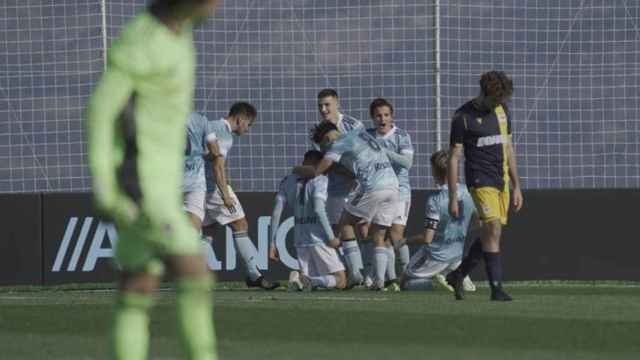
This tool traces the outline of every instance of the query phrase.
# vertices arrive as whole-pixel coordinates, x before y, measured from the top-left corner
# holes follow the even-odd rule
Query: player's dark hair
[[[369,107],[369,113],[371,118],[375,117],[374,116],[374,113],[377,108],[382,107],[384,106],[389,107],[391,113],[393,116],[394,109],[391,103],[386,100],[387,99],[381,98],[375,98],[371,103]]]
[[[317,144],[321,142],[325,135],[331,131],[338,131],[336,125],[328,121],[324,121],[316,125],[310,129],[310,135],[311,140]]]
[[[434,177],[437,179],[444,181],[447,175],[449,155],[447,151],[443,150],[438,150],[432,154],[430,160]]]
[[[483,74],[479,82],[482,92],[486,95],[495,97],[496,100],[500,105],[507,101],[511,97],[513,90],[513,84],[511,79],[503,71],[491,71]]]
[[[193,4],[194,5],[198,5],[205,2],[207,0],[187,0],[189,1],[181,0],[155,0],[150,3],[149,7],[154,11],[163,10],[174,10],[181,6]]]
[[[235,102],[231,107],[228,114],[229,117],[238,116],[243,116],[251,120],[255,119],[257,115],[257,111],[255,107],[251,104],[247,102]]]
[[[314,163],[314,164],[320,162],[324,156],[323,153],[317,150],[308,150],[304,155],[304,162],[308,161]]]
[[[327,97],[333,97],[337,99],[338,98],[338,94],[336,90],[331,88],[325,88],[319,92],[317,98],[320,99]]]

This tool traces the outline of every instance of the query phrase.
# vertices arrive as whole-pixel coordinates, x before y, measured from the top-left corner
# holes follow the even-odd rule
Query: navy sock
[[[488,280],[492,290],[502,287],[503,272],[500,252],[484,252],[484,256],[486,269]]]
[[[471,246],[467,255],[463,260],[461,264],[457,270],[461,277],[465,277],[478,265],[481,260],[483,256],[482,244],[481,243],[480,238],[477,238]]]

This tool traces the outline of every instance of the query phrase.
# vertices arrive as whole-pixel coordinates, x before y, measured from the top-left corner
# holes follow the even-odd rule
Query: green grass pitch
[[[235,289],[220,289],[215,292],[215,321],[220,359],[555,359],[640,359],[640,284],[519,283],[508,287],[517,301],[510,303],[493,303],[488,300],[488,289],[483,287],[460,302],[454,301],[450,293],[439,289],[430,293],[378,293],[362,290],[301,293],[251,291]],[[68,288],[0,288],[0,359],[106,359],[106,337],[114,293],[109,290],[75,290]],[[175,326],[174,297],[172,291],[160,291],[152,314],[151,331],[151,359],[171,359],[182,358]]]

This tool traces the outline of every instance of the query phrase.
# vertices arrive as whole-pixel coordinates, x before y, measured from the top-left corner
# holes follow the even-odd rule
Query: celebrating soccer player
[[[368,232],[375,244],[375,266],[376,280],[371,289],[383,291],[388,255],[385,244],[385,237],[395,215],[395,207],[398,200],[398,180],[386,154],[374,138],[365,131],[353,132],[341,134],[332,122],[322,122],[313,129],[312,138],[314,142],[319,144],[325,152],[324,157],[316,168],[305,166],[296,168],[293,172],[305,176],[317,176],[326,173],[334,163],[339,162],[357,176],[358,190],[345,206],[340,222],[340,237],[342,242],[355,242],[356,236],[356,228],[361,233],[361,227],[371,224]],[[350,285],[358,282],[350,279]]]
[[[399,184],[399,200],[396,206],[396,214],[389,232],[389,236],[393,243],[398,243],[403,239],[406,224],[411,206],[411,189],[409,179],[409,171],[412,165],[414,151],[410,136],[407,132],[397,127],[393,117],[394,110],[392,104],[383,98],[377,98],[370,103],[369,112],[375,127],[366,130],[376,139],[387,155],[398,178]],[[393,246],[388,246],[389,257],[387,269],[387,278],[392,281],[396,279],[395,262],[395,254]],[[409,247],[405,244],[399,245],[398,249],[401,271],[404,271],[410,259]],[[365,264],[371,263],[373,246],[372,241],[365,241],[363,248],[363,260]],[[369,267],[365,265],[365,269]]]
[[[509,301],[513,299],[502,289],[503,272],[500,251],[500,242],[502,226],[506,225],[510,200],[509,181],[513,188],[513,206],[517,212],[522,207],[523,201],[512,142],[511,118],[506,104],[512,93],[512,80],[503,72],[491,71],[482,75],[480,81],[480,94],[457,110],[454,115],[451,127],[451,153],[448,169],[449,197],[449,210],[452,217],[457,218],[461,216],[457,189],[458,165],[464,149],[465,165],[465,179],[483,225],[481,241],[473,244],[460,267],[447,276],[447,282],[454,287],[456,299],[463,299],[462,279],[484,258],[491,291],[491,300],[500,301]]]
[[[114,220],[119,232],[119,240],[114,254],[121,269],[118,296],[112,330],[111,352],[114,359],[147,359],[149,340],[149,311],[153,301],[151,292],[157,287],[164,265],[168,268],[176,281],[177,295],[178,330],[181,335],[188,359],[215,359],[215,344],[210,297],[211,281],[196,233],[181,210],[181,188],[185,139],[185,123],[192,106],[196,59],[191,30],[193,23],[207,17],[216,5],[216,0],[188,0],[180,1],[154,0],[149,8],[128,23],[110,49],[107,69],[93,93],[88,108],[88,138],[89,164],[92,175],[95,205],[100,212]]]
[[[295,290],[301,290],[305,288],[346,288],[346,276],[344,267],[335,248],[340,245],[339,240],[335,237],[327,216],[326,209],[328,178],[323,175],[310,179],[291,174],[281,181],[275,203],[271,220],[271,235],[270,258],[278,261],[278,254],[276,246],[276,236],[282,212],[286,205],[293,207],[295,222],[295,233],[294,240],[300,272],[292,270],[289,280],[289,287]],[[303,166],[316,167],[323,157],[322,152],[311,150],[304,154]]]
[[[440,190],[427,199],[425,213],[424,232],[418,236],[412,238],[412,242],[421,244],[419,250],[412,256],[409,264],[401,279],[401,289],[406,290],[428,290],[432,288],[432,279],[439,280],[451,290],[454,290],[444,282],[443,274],[445,275],[459,266],[462,258],[467,231],[476,211],[470,195],[465,185],[459,185],[457,191],[459,218],[453,218],[448,214],[449,191],[447,184],[448,153],[441,150],[432,154],[430,161],[433,177]],[[462,282],[467,291],[476,289],[467,275]]]
[[[253,244],[248,234],[248,224],[242,206],[232,188],[228,185],[225,166],[226,158],[233,144],[233,135],[240,136],[246,133],[253,124],[257,116],[257,112],[254,106],[246,102],[237,102],[231,106],[227,117],[209,123],[210,134],[207,139],[214,142],[211,152],[212,161],[205,162],[205,173],[207,186],[206,203],[206,213],[203,223],[204,227],[216,223],[223,226],[228,225],[233,229],[233,236],[236,248],[243,262],[247,276],[246,283],[248,287],[257,287],[269,290],[277,288],[280,283],[268,281],[260,272],[257,265],[257,255]]]
[[[350,194],[353,192],[355,185],[354,175],[347,169],[337,162],[330,170],[328,174],[329,183],[328,188],[327,211],[330,222],[336,231],[345,205]],[[358,120],[340,112],[340,105],[337,92],[333,89],[328,88],[320,91],[317,97],[319,112],[322,118],[322,122],[329,122],[335,125],[339,133],[346,134],[354,131],[358,132],[364,130],[364,125]],[[342,242],[342,251],[345,257],[345,262],[348,268],[351,280],[359,284],[363,279],[360,270],[362,267],[362,259],[359,246],[355,238]],[[320,150],[320,145],[317,143],[313,143],[316,150]]]
[[[185,151],[183,186],[183,207],[196,230],[200,233],[205,215],[205,199],[206,189],[205,166],[205,154],[214,152],[217,146],[216,136],[210,131],[207,117],[196,112],[192,112],[189,116],[187,124],[187,141]]]

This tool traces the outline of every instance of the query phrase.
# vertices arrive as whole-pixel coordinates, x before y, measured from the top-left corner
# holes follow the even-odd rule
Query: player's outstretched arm
[[[331,168],[334,163],[334,161],[326,156],[325,155],[316,168],[308,165],[295,166],[292,171],[292,173],[305,178],[312,178],[324,174]]]
[[[388,149],[385,149],[385,152],[391,163],[406,169],[410,169],[412,166],[413,158],[413,154],[406,153],[404,154],[400,154]]]
[[[117,209],[134,211],[135,204],[122,196],[118,190],[116,171],[118,164],[116,145],[116,121],[120,115],[127,111],[134,112],[132,104],[128,104],[133,92],[133,82],[129,75],[114,65],[110,65],[109,69],[105,72],[93,93],[89,102],[87,113],[88,120],[87,125],[89,166],[92,176],[94,196],[98,208],[114,216],[122,215],[128,217],[134,214],[113,214]]]
[[[449,191],[449,212],[452,217],[457,218],[459,214],[457,192],[458,170],[460,159],[462,156],[462,150],[463,148],[461,144],[455,144],[451,146],[450,151],[448,163],[447,175],[447,179]]]
[[[508,168],[510,178],[512,183],[513,193],[513,202],[514,210],[517,212],[522,208],[523,204],[523,197],[520,185],[520,181],[517,170],[516,158],[514,149],[513,145],[510,141],[506,144],[507,148],[507,152]]]
[[[278,261],[279,259],[279,255],[277,249],[276,243],[277,237],[277,232],[280,222],[282,213],[286,205],[286,198],[279,193],[275,196],[274,207],[272,211],[270,227],[270,245],[269,256],[271,260]]]
[[[340,242],[335,236],[328,217],[326,210],[327,188],[327,180],[321,182],[314,190],[313,203],[315,213],[321,226],[322,226],[325,237],[325,243],[329,246],[333,248],[337,248],[340,246]]]

